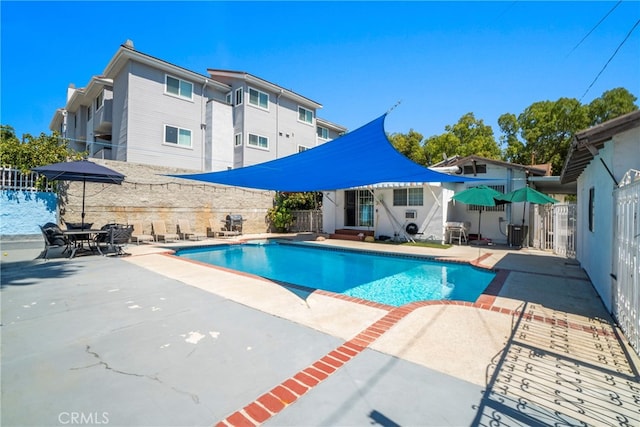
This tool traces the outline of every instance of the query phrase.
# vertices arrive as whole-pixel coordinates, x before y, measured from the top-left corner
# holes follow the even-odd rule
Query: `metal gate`
[[[552,251],[556,254],[575,259],[576,252],[577,205],[574,203],[559,203],[552,205],[534,205],[534,214],[533,247],[539,249]]]
[[[640,171],[629,170],[614,193],[615,209],[616,216],[613,253],[613,272],[612,278],[613,290],[613,314],[632,347],[640,355],[640,215]]]

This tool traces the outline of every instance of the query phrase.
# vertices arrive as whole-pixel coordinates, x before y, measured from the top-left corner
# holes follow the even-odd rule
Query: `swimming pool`
[[[307,244],[269,241],[258,241],[249,243],[181,249],[177,252],[178,256],[312,289],[320,289],[393,306],[401,306],[414,301],[431,300],[456,300],[474,302],[494,278],[495,273],[465,264],[441,262],[418,257],[382,254],[330,248],[321,248]]]

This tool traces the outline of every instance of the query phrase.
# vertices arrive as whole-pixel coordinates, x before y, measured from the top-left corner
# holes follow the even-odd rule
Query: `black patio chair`
[[[104,225],[101,230],[108,232],[105,234],[97,234],[95,243],[97,248],[105,247],[104,251],[100,250],[104,254],[112,252],[117,256],[130,255],[124,251],[124,245],[128,244],[131,238],[133,231],[133,225],[128,225],[112,223]]]
[[[39,226],[42,232],[44,238],[45,244],[45,248],[44,252],[43,257],[46,261],[48,258],[48,252],[50,248],[59,248],[64,247],[63,253],[67,252],[70,248],[71,243],[69,239],[65,236],[60,228],[57,224],[53,223],[47,223],[43,226]]]

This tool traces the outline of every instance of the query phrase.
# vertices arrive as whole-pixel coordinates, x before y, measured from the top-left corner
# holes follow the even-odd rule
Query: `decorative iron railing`
[[[0,169],[0,190],[32,191],[55,192],[55,186],[51,183],[45,181],[44,187],[39,187],[38,182],[40,175],[34,172],[24,173],[17,169],[10,166],[2,166]]]
[[[631,178],[623,182],[614,192],[615,208],[615,225],[613,255],[613,272],[611,276],[613,287],[613,314],[634,350],[640,355],[640,178],[640,174],[634,173],[635,180]]]

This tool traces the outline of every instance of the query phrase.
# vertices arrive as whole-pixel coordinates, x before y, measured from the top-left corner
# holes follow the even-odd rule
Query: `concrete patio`
[[[166,246],[128,245],[129,257],[82,256],[71,260],[61,257],[46,262],[36,258],[42,249],[42,242],[2,242],[2,426],[37,426],[69,424],[128,426],[227,425],[385,425],[458,426],[481,425],[640,425],[640,362],[610,318],[583,270],[572,260],[526,249],[512,251],[504,248],[455,246],[445,250],[329,240],[315,244],[426,254],[444,258],[473,261],[501,270],[499,292],[484,297],[476,303],[416,303],[396,309],[382,308],[334,297],[327,293],[293,290],[264,279],[241,275],[171,256]]]

